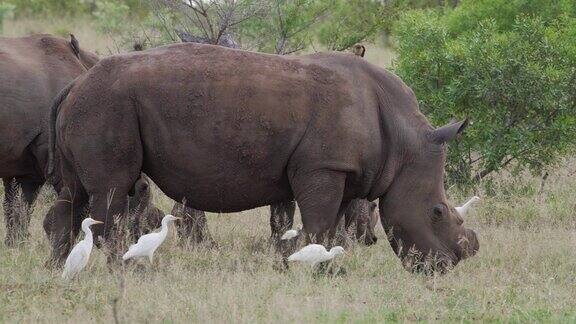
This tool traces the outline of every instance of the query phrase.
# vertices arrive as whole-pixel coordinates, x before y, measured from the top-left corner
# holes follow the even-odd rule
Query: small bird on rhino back
[[[146,234],[142,236],[138,239],[137,243],[130,246],[128,251],[123,255],[123,260],[126,260],[137,257],[148,257],[152,264],[154,253],[159,246],[163,243],[167,236],[169,224],[173,221],[180,219],[179,217],[175,217],[171,215],[166,215],[162,220],[161,225],[162,223],[161,230],[158,232]]]

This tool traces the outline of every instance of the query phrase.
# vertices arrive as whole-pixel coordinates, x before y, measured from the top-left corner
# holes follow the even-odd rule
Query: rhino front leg
[[[16,178],[3,178],[5,197],[3,204],[6,228],[6,232],[5,244],[10,247],[24,240],[28,237],[28,228],[32,211],[31,207],[37,197],[39,189],[45,182],[29,177],[20,177]]]
[[[330,170],[316,170],[311,172],[306,172],[298,171],[290,180],[292,188],[301,211],[303,227],[304,232],[308,235],[308,241],[321,244],[330,243],[328,239],[332,240],[337,225],[343,213],[342,199],[345,183],[346,174],[342,172]]]
[[[313,243],[324,244],[328,250],[332,247],[335,236],[337,226],[349,202],[342,202],[345,185],[346,173],[332,170],[321,169],[310,172],[295,171],[290,179],[290,183],[300,209],[302,217],[303,230],[307,237],[307,241]],[[333,269],[325,264],[320,264],[318,270],[322,273],[333,272]]]

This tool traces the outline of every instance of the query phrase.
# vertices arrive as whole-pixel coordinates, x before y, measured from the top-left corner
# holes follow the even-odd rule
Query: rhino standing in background
[[[216,46],[186,43],[164,46],[147,51],[107,57],[64,89],[54,101],[51,116],[51,157],[59,156],[64,188],[54,206],[55,223],[47,234],[52,239],[53,259],[62,260],[70,248],[69,217],[78,217],[77,211],[90,203],[93,217],[106,223],[94,229],[95,234],[107,237],[113,225],[109,215],[121,214],[126,208],[126,196],[143,171],[169,196],[176,201],[187,200],[190,207],[211,212],[235,212],[295,199],[300,207],[304,233],[314,241],[322,241],[339,221],[339,216],[353,198],[379,199],[380,218],[395,252],[413,270],[422,270],[425,262],[431,258],[435,269],[444,271],[477,251],[479,246],[476,234],[463,226],[463,221],[446,198],[443,182],[447,143],[462,133],[468,122],[464,121],[434,129],[420,111],[414,93],[396,76],[355,56],[337,53],[288,56],[261,54]],[[116,194],[110,197],[112,187]]]
[[[49,35],[43,34],[14,38],[0,37],[0,176],[3,180],[5,196],[3,206],[7,235],[4,243],[10,247],[27,235],[30,213],[29,207],[35,200],[39,189],[46,181],[45,172],[48,159],[48,144],[47,121],[52,100],[62,88],[89,69],[99,60],[97,56],[80,48],[78,40],[72,35],[70,41]],[[148,206],[149,200],[142,190],[138,190],[131,200],[133,208],[138,205]],[[60,191],[60,182],[54,181],[55,190]],[[23,201],[17,196],[20,189]],[[138,183],[148,182],[143,177]],[[151,207],[147,210],[159,212]]]
[[[18,188],[22,191],[23,202],[29,206],[34,202],[39,189],[46,180],[44,175],[48,154],[48,135],[44,131],[51,102],[58,92],[78,76],[84,73],[98,61],[98,57],[79,48],[77,41],[70,41],[49,35],[33,35],[26,37],[12,38],[0,37],[0,176],[3,180],[5,196],[3,205],[7,234],[5,242],[8,246],[15,244],[19,238],[26,235],[29,219],[29,211],[17,212]]]

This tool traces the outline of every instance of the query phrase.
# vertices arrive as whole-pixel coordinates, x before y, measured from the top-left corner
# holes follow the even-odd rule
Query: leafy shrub
[[[396,72],[416,93],[423,111],[436,126],[455,118],[461,119],[467,117],[473,122],[461,142],[450,146],[447,171],[449,181],[458,184],[469,184],[505,167],[514,166],[516,171],[527,169],[537,173],[552,165],[573,148],[576,140],[576,39],[576,4],[572,1],[481,0],[477,1],[463,1],[462,5],[453,10],[420,10],[411,12],[403,16],[396,28],[399,58],[396,63]]]
[[[2,32],[3,26],[3,21],[8,18],[11,18],[13,14],[15,7],[15,6],[9,3],[0,3],[0,32]]]
[[[110,1],[101,1],[96,4],[96,9],[94,13],[94,16],[99,30],[104,33],[120,33],[125,26],[127,18],[131,9],[125,4],[120,2]]]
[[[381,29],[386,20],[388,9],[380,1],[352,0],[348,1],[338,0],[332,5],[330,17],[324,21],[319,29],[318,36],[320,43],[325,45],[331,50],[337,50],[341,51],[349,48],[359,42],[372,39]]]

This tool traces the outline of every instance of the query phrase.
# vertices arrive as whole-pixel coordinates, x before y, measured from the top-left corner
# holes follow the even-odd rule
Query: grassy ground
[[[347,322],[434,320],[467,321],[475,320],[524,322],[529,321],[576,321],[576,300],[573,295],[576,285],[576,218],[573,198],[576,194],[576,182],[572,176],[576,170],[576,162],[571,161],[550,176],[542,194],[538,194],[540,180],[529,177],[501,177],[503,184],[495,183],[491,198],[483,190],[478,191],[484,200],[466,221],[480,234],[481,250],[477,256],[462,263],[446,275],[428,278],[407,273],[384,240],[371,247],[353,246],[346,256],[335,262],[347,270],[344,276],[315,278],[306,266],[294,266],[285,274],[274,269],[274,254],[267,244],[269,234],[268,213],[265,208],[235,214],[209,215],[209,226],[220,246],[216,249],[180,247],[174,234],[159,251],[157,264],[142,272],[133,268],[108,270],[103,251],[96,250],[87,270],[75,282],[65,283],[60,278],[60,273],[45,269],[42,265],[50,251],[41,227],[41,219],[54,196],[47,189],[35,209],[31,227],[32,239],[17,249],[0,247],[0,322],[61,321],[71,322],[86,321],[104,322],[112,320],[116,300],[117,317],[122,321],[132,321],[292,322],[296,321]],[[155,200],[166,211],[170,210],[173,202],[159,194]],[[464,198],[452,192],[452,200],[459,202]],[[384,237],[380,227],[379,238]],[[0,237],[5,234],[2,226]]]

